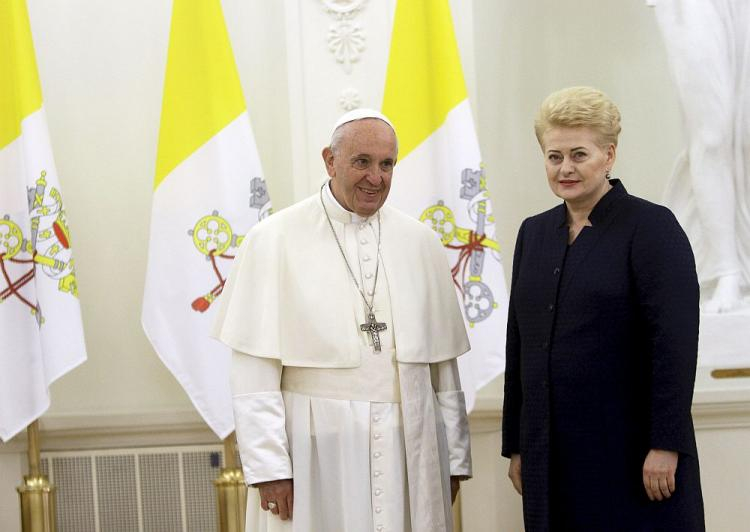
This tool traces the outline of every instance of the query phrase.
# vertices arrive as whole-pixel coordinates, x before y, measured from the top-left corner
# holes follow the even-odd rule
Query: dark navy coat
[[[507,354],[503,417],[503,456],[521,453],[524,519],[527,531],[623,532],[704,531],[703,506],[691,407],[697,357],[699,310],[699,291],[693,254],[685,234],[669,209],[629,195],[619,180],[612,180],[613,187],[599,202],[588,217],[592,227],[585,227],[569,246],[565,204],[525,220],[519,231],[514,257],[507,336]],[[679,451],[676,491],[669,500],[650,502],[642,483],[642,466],[651,448]]]

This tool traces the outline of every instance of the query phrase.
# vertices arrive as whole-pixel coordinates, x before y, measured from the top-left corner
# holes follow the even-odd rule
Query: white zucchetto
[[[336,130],[343,125],[349,122],[355,121],[368,118],[373,118],[381,120],[390,126],[395,132],[395,128],[389,119],[382,113],[376,110],[368,108],[359,108],[347,112],[340,117],[334,125],[331,131],[331,138]]]

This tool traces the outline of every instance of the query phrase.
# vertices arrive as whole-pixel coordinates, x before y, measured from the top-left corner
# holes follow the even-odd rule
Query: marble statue
[[[653,5],[664,40],[684,119],[688,148],[679,156],[665,192],[665,202],[675,213],[688,234],[695,251],[701,285],[703,313],[723,313],[746,309],[750,304],[746,297],[750,284],[750,3],[746,0],[648,0],[648,4]]]

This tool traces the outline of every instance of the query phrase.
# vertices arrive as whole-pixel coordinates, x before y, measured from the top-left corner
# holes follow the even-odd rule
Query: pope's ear
[[[324,161],[326,168],[327,174],[328,172],[329,177],[335,177],[335,172],[333,164],[334,160],[334,153],[330,147],[325,147],[322,151],[322,157]]]

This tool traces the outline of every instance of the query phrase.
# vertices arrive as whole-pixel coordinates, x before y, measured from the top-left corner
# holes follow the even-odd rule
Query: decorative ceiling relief
[[[328,48],[347,74],[351,74],[353,66],[359,59],[366,46],[366,35],[360,25],[354,20],[363,8],[367,0],[321,0],[325,10],[336,20],[329,28],[327,39]]]

